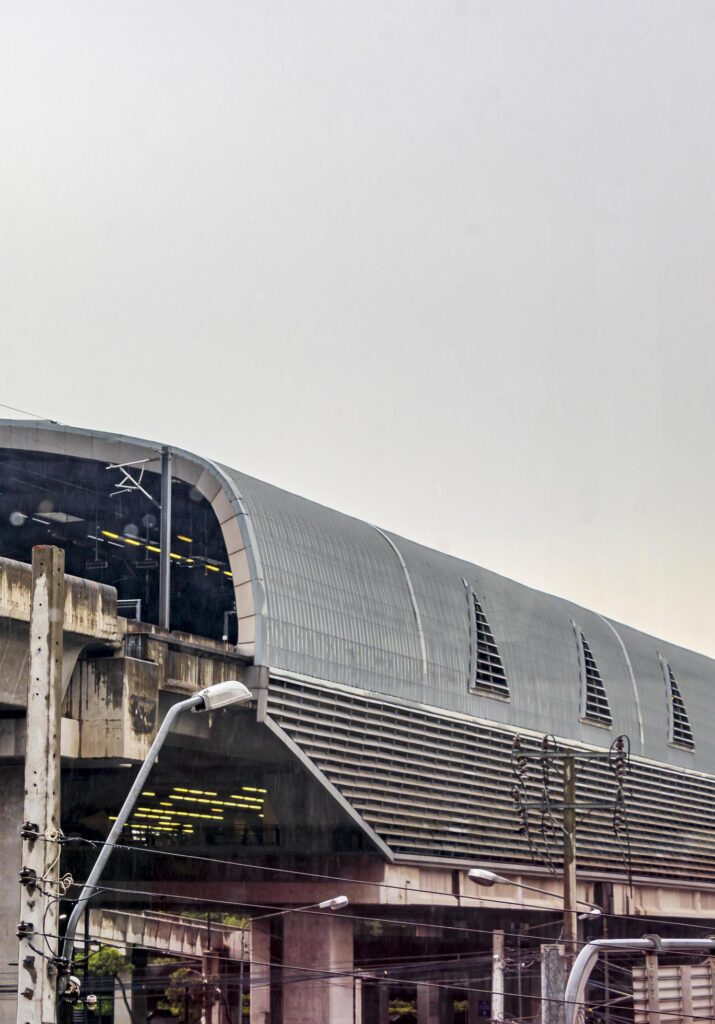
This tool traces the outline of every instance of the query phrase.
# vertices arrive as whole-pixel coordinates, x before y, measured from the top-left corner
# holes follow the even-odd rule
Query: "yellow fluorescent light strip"
[[[115,541],[122,541],[126,544],[135,547],[144,547],[147,551],[157,554],[161,554],[161,548],[158,546],[142,542],[131,537],[123,536],[113,531],[105,530],[100,531],[102,536]],[[194,559],[183,556],[181,554],[170,552],[170,558],[190,564],[194,564]],[[204,567],[208,570],[214,572],[221,572],[219,567],[206,563]],[[189,543],[193,543],[192,539],[183,535],[177,535],[177,539]],[[224,570],[223,574],[232,579],[232,572]]]

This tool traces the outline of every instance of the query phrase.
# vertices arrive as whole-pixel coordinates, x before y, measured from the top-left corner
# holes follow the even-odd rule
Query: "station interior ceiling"
[[[0,539],[3,556],[30,563],[33,545],[54,543],[65,550],[66,573],[116,587],[122,615],[152,623],[158,623],[160,531],[160,461],[156,458],[132,466],[114,467],[101,462],[59,455],[3,450],[0,454]],[[221,531],[212,508],[198,490],[175,478],[172,484],[171,585],[172,628],[214,639],[236,640],[235,600],[229,563]]]

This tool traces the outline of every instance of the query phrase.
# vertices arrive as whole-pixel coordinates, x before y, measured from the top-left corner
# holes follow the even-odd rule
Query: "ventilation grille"
[[[671,729],[671,738],[673,743],[690,748],[694,748],[694,739],[688,715],[677,682],[671,669],[668,664],[667,669],[670,691]]]
[[[509,689],[506,675],[500,655],[490,626],[476,595],[473,595],[475,632],[475,649],[473,663],[475,667],[472,684],[473,688],[493,694],[497,694],[503,697],[509,697]]]
[[[582,649],[585,697],[583,712],[585,719],[610,726],[612,722],[609,704],[602,679],[589,645],[581,631],[580,640]]]
[[[271,678],[267,712],[395,853],[419,857],[457,858],[473,862],[530,863],[530,853],[525,837],[519,833],[512,793],[511,755],[514,732],[504,727],[391,703],[382,699],[313,684]],[[627,784],[626,801],[634,873],[652,877],[679,878],[715,882],[715,821],[711,812],[715,799],[715,778],[684,772],[669,766],[634,760]],[[614,775],[603,760],[583,765],[577,776],[578,800],[599,805],[579,824],[579,862],[586,871],[624,873],[623,850],[613,832],[613,806],[603,806],[614,792]],[[538,738],[522,737],[524,752],[539,754]],[[530,799],[540,796],[537,772]]]

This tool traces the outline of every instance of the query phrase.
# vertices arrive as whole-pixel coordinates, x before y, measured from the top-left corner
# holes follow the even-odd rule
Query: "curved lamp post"
[[[496,884],[504,884],[525,889],[531,891],[553,897],[559,895],[547,890],[521,882],[517,882],[486,869],[474,868],[468,871],[469,880],[480,886],[490,887]],[[579,900],[575,901],[590,909],[579,917],[591,919],[600,917],[603,912],[600,907],[588,901]]]
[[[77,900],[68,921],[64,939],[62,955],[68,970],[71,963],[77,925],[89,899],[97,889],[97,883],[126,822],[131,813],[154,763],[177,717],[183,712],[189,710],[196,712],[210,711],[249,700],[253,695],[242,682],[231,680],[219,683],[204,689],[172,706],[163,721],[140,769]]]

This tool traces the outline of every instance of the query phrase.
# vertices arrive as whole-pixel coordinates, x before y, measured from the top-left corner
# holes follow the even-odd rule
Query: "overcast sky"
[[[524,0],[161,0],[4,2],[0,35],[0,401],[72,424],[119,431],[174,443],[714,656],[713,438],[715,357],[715,3],[692,0]]]

